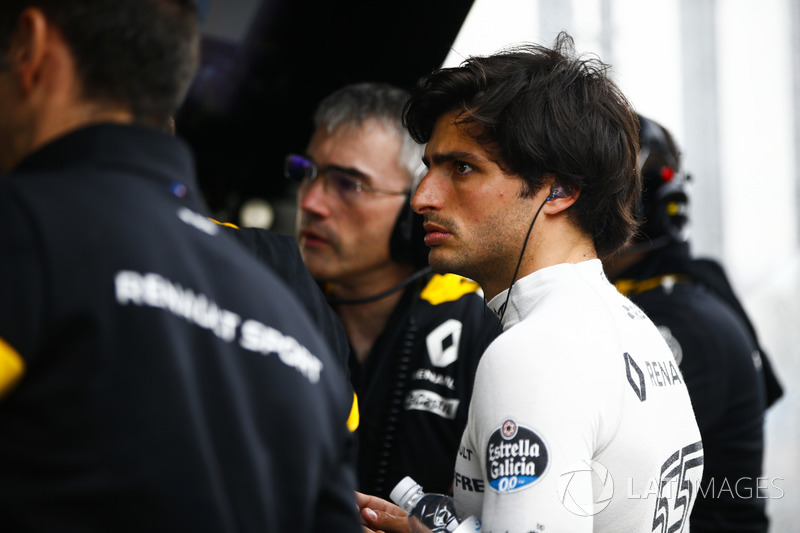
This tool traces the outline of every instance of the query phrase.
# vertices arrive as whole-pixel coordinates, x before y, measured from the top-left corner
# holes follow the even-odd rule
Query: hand
[[[356,492],[356,499],[364,529],[364,533],[411,533],[409,525],[407,513],[397,506],[392,503],[377,497]]]

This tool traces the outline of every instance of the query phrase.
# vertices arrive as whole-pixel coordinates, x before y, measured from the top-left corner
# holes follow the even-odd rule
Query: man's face
[[[504,173],[488,152],[460,127],[454,124],[454,114],[445,114],[438,119],[425,150],[425,160],[429,170],[421,182],[412,200],[413,209],[424,216],[426,233],[425,244],[431,247],[429,263],[437,272],[453,272],[473,279],[481,285],[489,297],[508,287],[521,251],[524,238],[535,212],[533,199],[520,197],[523,184],[519,176]]]
[[[338,194],[335,184],[324,175],[327,169],[345,170],[351,176],[357,175],[362,184],[366,187],[398,192],[408,190],[411,181],[408,173],[400,164],[401,141],[396,133],[377,121],[370,120],[359,126],[345,124],[328,133],[324,126],[317,129],[310,141],[306,154],[318,167],[320,175],[314,182],[304,182],[298,194],[297,237],[304,260],[313,277],[318,280],[342,283],[356,283],[365,276],[375,276],[397,266],[390,257],[389,244],[391,234],[400,210],[407,197],[399,194],[386,194],[364,190],[354,196]]]

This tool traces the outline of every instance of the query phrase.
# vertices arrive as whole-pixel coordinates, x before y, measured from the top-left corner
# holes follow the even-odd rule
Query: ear
[[[41,10],[34,8],[28,8],[23,11],[19,18],[13,34],[9,54],[9,61],[18,78],[20,89],[26,93],[31,92],[42,79],[42,68],[45,62],[48,48],[52,43],[53,34],[56,30],[48,21]]]
[[[543,208],[544,213],[548,215],[554,215],[562,212],[574,204],[580,195],[580,188],[576,188],[567,186],[558,182],[555,176],[550,175],[546,177],[544,189],[543,190],[547,195],[547,199]]]

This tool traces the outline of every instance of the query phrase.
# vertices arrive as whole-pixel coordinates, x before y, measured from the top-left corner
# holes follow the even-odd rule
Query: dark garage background
[[[311,133],[311,115],[319,99],[344,84],[362,81],[385,81],[410,89],[418,78],[442,64],[471,6],[473,0],[406,0],[401,3],[358,0],[211,0],[201,4],[203,31],[201,68],[176,119],[177,133],[189,142],[195,153],[201,190],[217,219],[238,223],[241,204],[251,198],[266,198],[277,212],[273,230],[292,234],[294,187],[282,177],[282,160],[286,153],[303,150]]]

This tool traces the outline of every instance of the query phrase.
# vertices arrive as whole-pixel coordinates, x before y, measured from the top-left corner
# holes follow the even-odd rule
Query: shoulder
[[[684,347],[696,352],[696,357],[715,359],[719,357],[727,359],[731,351],[742,351],[749,355],[756,347],[756,343],[743,320],[730,306],[715,293],[699,283],[692,282],[678,285],[669,293],[661,289],[645,293],[633,299],[647,314],[662,333],[669,331],[672,338]]]
[[[476,440],[486,446],[508,422],[536,430],[537,434],[562,450],[596,442],[604,427],[612,428],[617,426],[621,411],[620,364],[609,364],[609,357],[599,356],[589,340],[578,345],[573,339],[583,335],[573,333],[566,343],[559,335],[547,336],[546,328],[525,331],[526,323],[521,323],[503,334],[489,347],[480,362],[476,374],[470,411],[470,417]]]
[[[480,286],[475,282],[464,277],[453,274],[435,274],[429,280],[423,289],[420,294],[420,298],[432,305],[438,305],[449,302],[457,301],[467,295],[472,295],[479,297]]]
[[[506,330],[490,344],[480,362],[479,376],[484,383],[491,383],[490,388],[496,390],[510,384],[522,390],[533,388],[542,391],[551,391],[553,395],[569,394],[584,387],[596,388],[602,379],[613,379],[613,374],[622,360],[619,335],[602,301],[591,296],[587,298],[571,290],[566,290],[553,297],[546,298],[522,321]]]
[[[498,318],[487,306],[480,287],[476,282],[454,274],[436,274],[431,277],[419,294],[419,300],[424,304],[418,307],[417,316],[424,328],[440,332],[450,329],[458,329],[460,338],[462,339],[460,352],[473,352],[480,355],[501,330]]]
[[[261,263],[269,267],[290,285],[300,282],[306,285],[310,281],[298,246],[293,236],[278,234],[262,228],[240,228],[233,225],[214,221],[221,225],[222,231],[228,234],[240,243]]]
[[[300,257],[299,249],[294,238],[288,235],[278,234],[265,229],[257,228],[241,228],[232,224],[215,221],[223,228],[223,231],[229,234],[241,243],[258,257],[268,261],[276,262],[288,258]]]
[[[11,174],[0,177],[0,220],[5,221],[26,217],[33,221],[37,221],[44,216],[58,216],[69,206],[70,198],[76,196],[76,192],[69,187],[62,186],[64,179],[51,179],[53,176],[29,175],[17,175]],[[60,213],[54,214],[50,215],[53,210]]]
[[[294,237],[275,233],[259,228],[241,228],[228,224],[221,224],[223,230],[244,245],[245,249],[263,265],[267,267],[280,278],[285,285],[300,301],[311,316],[333,350],[339,365],[348,373],[347,363],[350,352],[350,347],[344,328],[333,310],[327,302],[321,289],[307,270]]]
[[[479,285],[475,282],[463,277],[453,274],[435,274],[427,282],[419,293],[419,301],[423,304],[418,306],[418,314],[424,322],[440,322],[447,318],[456,318],[479,330],[488,329],[499,331],[499,322],[495,314],[488,308]]]
[[[2,177],[0,180],[0,221],[4,226],[2,234],[7,235],[9,231],[13,231],[21,229],[14,223],[21,219],[30,217],[28,212],[29,208],[25,199],[25,192],[18,187],[19,183],[18,180],[14,180],[10,177]]]

